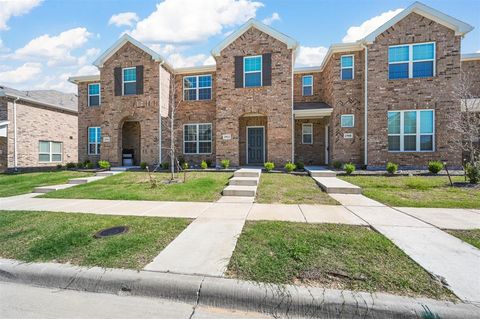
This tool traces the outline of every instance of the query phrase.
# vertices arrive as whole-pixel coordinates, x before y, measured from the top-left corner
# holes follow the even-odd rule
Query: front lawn
[[[471,230],[446,230],[448,233],[466,242],[479,249],[480,249],[480,229],[473,229]]]
[[[69,179],[93,175],[91,173],[72,171],[52,171],[50,172],[22,173],[6,173],[0,174],[0,197],[12,196],[32,192],[35,187],[40,186],[46,186],[50,185],[63,184],[67,183]]]
[[[372,292],[384,292],[412,296],[422,296],[440,299],[450,299],[455,297],[391,242],[380,234],[366,227],[345,225],[292,223],[288,222],[263,222],[247,222],[239,239],[228,268],[228,272],[230,276],[242,279],[281,284],[305,284],[330,288],[367,291]]]
[[[321,189],[310,176],[305,176],[289,174],[271,173],[262,173],[260,179],[260,183],[257,191],[256,202],[261,203],[301,204],[314,204],[337,205],[340,204]]]
[[[445,208],[480,208],[480,188],[471,188],[451,187],[449,183],[448,177],[444,176],[372,176],[342,176],[339,178],[356,185],[362,187],[362,193],[366,196],[383,203],[391,206],[404,207],[422,207]],[[451,178],[455,182],[464,182],[464,178],[459,176],[455,176]]]
[[[169,201],[215,201],[220,198],[222,190],[227,184],[233,173],[215,172],[187,172],[187,179],[185,183],[164,184],[171,176],[167,173],[152,173],[151,175],[157,182],[157,186],[152,188],[147,172],[125,172],[94,182],[77,186],[71,188],[48,193],[40,197],[57,198],[96,199],[125,200],[146,200]],[[179,174],[179,179],[183,182],[183,174]]]
[[[50,261],[88,266],[141,269],[147,264],[179,234],[189,223],[189,219],[173,218],[144,217],[112,216],[46,212],[0,211],[0,256],[29,262],[46,262]],[[99,239],[94,239],[93,235],[98,231],[105,228],[125,225],[129,227],[128,233]]]

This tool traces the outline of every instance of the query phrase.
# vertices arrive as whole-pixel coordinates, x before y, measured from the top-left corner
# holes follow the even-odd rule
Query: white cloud
[[[190,56],[185,56],[179,53],[175,53],[168,56],[168,62],[172,64],[175,68],[184,67],[188,67],[193,66],[202,65],[204,62],[208,57],[204,54],[198,54]]]
[[[27,13],[33,8],[39,5],[43,0],[0,0],[0,30],[9,30],[7,23],[10,18],[14,16],[19,16]]]
[[[118,27],[123,26],[132,26],[134,22],[138,21],[139,19],[138,15],[134,12],[123,12],[125,13],[121,13],[113,15],[109,20],[108,24],[111,25],[113,24]]]
[[[322,46],[316,47],[310,47],[300,46],[298,57],[296,59],[296,66],[316,66],[321,64],[326,55],[328,48]]]
[[[17,84],[24,83],[30,81],[40,74],[42,70],[42,65],[39,63],[26,63],[15,69],[0,72],[0,78],[4,84]]]
[[[215,65],[216,63],[215,58],[214,60],[213,56],[210,56],[204,60],[203,65]]]
[[[206,0],[202,1],[194,0],[166,0],[156,5],[156,10],[146,18],[138,22],[135,27],[131,32],[132,37],[144,42],[157,42],[180,43],[196,42],[204,40],[214,35],[221,34],[224,28],[234,26],[245,22],[250,18],[255,17],[257,9],[263,6],[262,3],[250,0]]]
[[[398,9],[384,12],[379,15],[365,21],[359,26],[353,26],[348,29],[346,34],[342,40],[345,43],[350,42],[354,42],[365,37],[366,36],[385,23],[403,10],[402,7]]]
[[[48,60],[47,64],[50,66],[60,64],[68,64],[74,62],[75,58],[71,54],[72,50],[83,46],[91,35],[86,28],[80,27],[62,32],[54,37],[46,34],[33,39],[22,48],[17,49],[11,57],[15,59],[33,59],[37,60],[46,59]]]
[[[276,12],[274,12],[271,16],[266,18],[262,20],[263,23],[267,25],[271,25],[272,23],[276,21],[280,21],[281,20],[280,15]]]
[[[82,66],[87,64],[91,64],[94,59],[101,53],[100,49],[96,48],[88,48],[83,55],[79,57],[77,62],[79,66]]]

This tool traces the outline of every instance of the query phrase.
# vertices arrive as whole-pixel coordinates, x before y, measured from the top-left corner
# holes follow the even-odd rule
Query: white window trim
[[[302,96],[313,96],[313,85],[314,83],[313,78],[314,80],[313,75],[306,75],[302,76]],[[311,85],[304,85],[304,81],[303,81],[305,77],[309,77],[313,80],[311,80]],[[307,87],[311,87],[311,94],[309,95],[305,95],[304,92],[304,88]]]
[[[98,148],[97,145],[101,145],[101,131],[100,134],[100,142],[96,142],[97,140],[98,129],[102,130],[101,129],[101,127],[88,127],[87,130],[87,151],[88,155],[100,155],[100,152],[98,152]],[[95,128],[95,142],[90,143],[90,130],[91,128]],[[94,153],[90,152],[90,145],[93,145],[91,144],[95,144],[95,151]]]
[[[183,100],[188,102],[193,101],[207,101],[212,100],[212,96],[213,92],[212,88],[213,82],[213,78],[211,74],[203,74],[199,75],[190,75],[184,76],[182,80],[183,92]],[[204,76],[210,76],[211,80],[211,84],[209,87],[200,87],[199,78]],[[199,97],[199,90],[202,89],[207,89],[209,88],[211,91],[210,99],[204,99],[200,100]],[[189,88],[185,88],[185,78],[189,78],[191,77],[195,77],[196,79],[196,88]],[[196,90],[196,96],[194,100],[186,100],[185,97],[185,91],[189,90],[193,90],[194,89]]]
[[[136,71],[136,67],[128,67],[126,68],[122,68],[122,96],[125,96],[124,89],[124,84],[127,83],[136,83],[137,81],[137,79],[134,80],[136,81],[128,80],[130,81],[125,81],[124,78],[124,71],[130,69],[135,69]],[[128,94],[131,95],[136,95],[134,94]]]
[[[263,56],[261,55],[257,55],[253,56],[244,56],[243,59],[243,87],[245,88],[249,88],[262,87],[263,85]],[[257,73],[260,72],[260,86],[246,86],[245,79],[245,75],[248,73]],[[260,71],[245,71],[245,60],[248,59],[253,58],[257,58],[260,57]]]
[[[63,162],[63,142],[56,141],[52,141],[40,140],[39,143],[39,150],[38,155],[39,163],[59,163]],[[49,143],[49,151],[48,153],[44,152],[40,152],[40,143]],[[61,147],[60,153],[53,153],[53,150],[52,143],[59,143]],[[49,155],[49,160],[47,161],[41,161],[40,159],[40,155]],[[58,161],[53,161],[52,158],[53,155],[60,155],[61,157],[62,158]]]
[[[395,153],[407,153],[412,152],[416,153],[419,152],[424,153],[435,152],[435,109],[413,109],[409,110],[391,110],[387,112],[387,150],[388,148],[388,136],[400,136],[400,150],[388,150],[388,152]],[[420,115],[421,111],[432,111],[433,113],[432,133],[421,133],[420,120]],[[404,133],[404,112],[416,112],[416,133]],[[388,133],[388,113],[399,112],[400,114],[400,133],[392,134]],[[432,135],[432,150],[421,150],[420,139],[421,135]],[[404,136],[416,136],[416,150],[404,150]]]
[[[342,128],[353,128],[355,125],[355,118],[354,114],[344,114],[342,115],[341,116],[341,123],[340,123]],[[344,126],[343,123],[343,118],[348,116],[351,116],[352,118],[352,125],[350,126]]]
[[[352,69],[352,77],[351,79],[344,79],[346,80],[354,80],[355,76],[354,77],[355,63],[355,59],[353,54],[348,54],[350,55],[342,55],[340,58],[341,65],[340,76],[341,80],[344,80],[343,77],[343,69]],[[344,57],[352,57],[352,66],[350,67],[343,67],[342,58]]]
[[[183,154],[186,155],[208,155],[212,154],[213,144],[212,139],[213,141],[213,128],[212,123],[189,123],[183,125]],[[210,140],[200,140],[199,129],[200,124],[201,125],[210,125],[211,131],[211,133]],[[196,126],[196,140],[194,141],[186,141],[185,138],[185,127],[188,126]],[[200,147],[199,146],[200,142],[210,142],[211,144],[211,151],[208,153],[200,153],[199,151]],[[191,143],[196,142],[196,152],[194,153],[186,153],[185,150],[185,143],[187,142]]]
[[[88,105],[89,107],[93,107],[100,106],[101,104],[101,84],[99,83],[90,83],[87,88],[88,98]],[[97,105],[91,106],[90,103],[90,97],[92,96],[98,96],[99,98],[99,104]],[[97,94],[90,94],[90,90],[89,89],[91,85],[98,85],[99,87],[99,93]]]
[[[302,144],[309,145],[313,144],[313,124],[311,123],[303,123],[302,126]],[[306,143],[304,140],[304,136],[307,135],[311,135],[311,141],[310,143]],[[304,130],[305,127],[311,127],[311,133],[305,133]]]
[[[408,46],[409,50],[409,57],[408,61],[401,61],[389,62],[388,51],[387,54],[387,60],[389,65],[392,64],[401,64],[408,63],[408,78],[414,78],[413,75],[413,63],[418,62],[422,62],[433,61],[433,70],[432,77],[436,77],[436,42],[423,42],[421,43],[416,43],[396,45],[389,46],[388,49],[395,47],[403,47]],[[426,44],[433,44],[433,59],[413,60],[413,47],[419,45],[423,45]],[[406,78],[390,79],[390,75],[388,75],[388,80],[390,81],[401,80]],[[421,78],[423,77],[419,77],[417,78]],[[425,77],[423,78],[427,78],[429,77]]]

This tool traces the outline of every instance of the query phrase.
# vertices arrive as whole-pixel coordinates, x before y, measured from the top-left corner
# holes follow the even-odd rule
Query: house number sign
[[[352,139],[353,137],[353,133],[344,133],[344,139]]]
[[[223,140],[231,140],[232,136],[231,138],[231,134],[223,134],[222,137]]]

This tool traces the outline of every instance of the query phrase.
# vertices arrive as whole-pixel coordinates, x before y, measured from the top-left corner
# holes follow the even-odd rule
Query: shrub
[[[275,167],[275,164],[272,162],[265,162],[264,165],[265,168],[267,172],[268,172],[272,171]]]
[[[465,165],[465,169],[466,175],[469,180],[471,184],[476,184],[480,182],[480,162],[478,162],[474,164],[468,163]]]
[[[147,167],[147,163],[145,162],[141,162],[140,164],[140,168],[143,170],[145,170]]]
[[[430,161],[428,164],[428,169],[431,173],[436,174],[441,171],[444,167],[443,163],[439,161]]]
[[[58,170],[62,169],[63,165],[62,167],[62,164],[57,164],[56,167]]]
[[[297,169],[302,170],[304,169],[304,163],[302,162],[298,162],[296,163],[295,164]]]
[[[342,167],[342,163],[339,161],[333,161],[333,162],[332,164],[335,169],[340,169]]]
[[[294,163],[288,162],[287,162],[285,166],[285,168],[287,171],[289,173],[295,170],[296,169],[296,165]]]
[[[208,165],[206,161],[204,160],[203,160],[200,165],[202,169],[204,169],[208,168]]]
[[[97,162],[98,166],[102,169],[108,169],[112,166],[111,165],[108,161],[104,160],[101,160]]]
[[[386,170],[388,173],[393,174],[397,172],[398,170],[398,164],[390,162],[388,162],[386,166]]]
[[[93,169],[94,167],[93,163],[92,163],[89,161],[85,163],[85,168],[89,169]]]
[[[184,158],[183,157],[179,157],[181,158],[178,158],[178,164],[181,166],[179,167],[183,167],[184,163],[186,162]]]
[[[77,168],[80,169],[84,168],[85,167],[84,163],[80,162],[79,161],[76,165]]]
[[[168,170],[170,167],[170,163],[168,162],[162,162],[164,163],[160,163],[162,164],[160,165],[162,169],[164,169]]]
[[[184,161],[186,162],[183,162],[182,166],[181,166],[183,170],[185,170],[189,168],[189,166],[188,162]]]
[[[66,168],[69,169],[74,169],[76,166],[76,164],[72,162],[70,162],[66,164]]]
[[[346,163],[343,168],[344,168],[345,171],[347,175],[348,175],[352,174],[355,170],[356,168],[354,164],[352,163]]]
[[[223,159],[221,162],[221,164],[222,168],[226,169],[230,167],[230,161],[227,159]]]
[[[212,161],[208,159],[206,160],[205,161],[207,165],[207,167],[211,167],[212,165]]]

